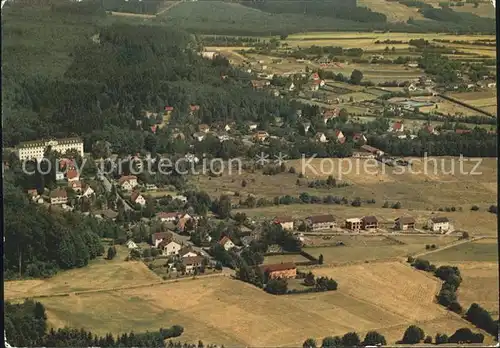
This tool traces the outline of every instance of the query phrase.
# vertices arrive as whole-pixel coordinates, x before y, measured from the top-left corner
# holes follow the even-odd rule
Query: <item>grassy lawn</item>
[[[264,264],[273,264],[291,262],[302,262],[309,261],[309,260],[298,254],[291,254],[289,255],[279,255],[265,256],[264,259]]]
[[[443,262],[448,261],[452,262],[469,261],[488,261],[493,262],[498,261],[498,244],[493,241],[489,243],[477,242],[466,243],[429,254],[425,258],[433,262]]]

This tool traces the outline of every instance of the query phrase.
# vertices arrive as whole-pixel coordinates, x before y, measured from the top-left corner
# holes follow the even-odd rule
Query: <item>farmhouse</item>
[[[391,127],[389,130],[391,132],[404,132],[404,125],[400,122],[395,122]]]
[[[63,189],[57,189],[50,192],[50,203],[53,204],[66,204],[68,200],[67,192]]]
[[[165,240],[166,240],[169,242],[171,241],[173,237],[172,233],[168,232],[160,232],[152,234],[152,244],[156,247],[158,247],[159,244]]]
[[[226,251],[227,251],[235,247],[235,244],[226,236],[224,236],[219,242],[220,245],[223,246]]]
[[[427,227],[433,232],[442,232],[440,233],[447,232],[450,228],[450,222],[448,218],[446,217],[433,217],[429,219],[427,223]]]
[[[346,219],[345,223],[346,229],[354,231],[358,231],[361,229],[362,221],[361,219],[357,218],[349,218],[351,219]]]
[[[339,116],[339,114],[340,110],[337,108],[333,109],[332,109],[324,111],[323,115],[323,119],[325,124],[330,120]]]
[[[192,257],[198,256],[199,255],[190,248],[192,247],[186,246],[182,248],[181,248],[178,253],[177,255],[181,258]]]
[[[255,130],[258,126],[258,124],[254,123],[250,123],[248,124],[248,128],[251,132],[251,130]]]
[[[366,216],[361,219],[362,228],[365,230],[373,229],[377,229],[378,227],[378,221],[376,217],[374,216]]]
[[[206,134],[202,132],[197,132],[193,134],[193,138],[197,139],[196,140],[200,142],[204,140]]]
[[[336,227],[336,219],[332,216],[334,215],[327,214],[323,215],[311,216],[307,218],[306,217],[306,222],[310,227],[313,230],[319,230],[332,229]]]
[[[304,127],[304,132],[307,133],[311,126],[311,123],[309,122],[304,122],[303,124],[302,122],[303,129]]]
[[[83,184],[82,187],[82,196],[87,197],[87,198],[95,194],[95,192],[90,185],[86,184]]]
[[[138,177],[130,175],[132,176],[122,176],[118,181],[118,183],[123,190],[130,191],[138,185],[137,180],[137,178]]]
[[[346,138],[341,130],[337,129],[335,131],[335,137],[337,142],[341,144],[344,144],[346,140]]]
[[[280,224],[284,230],[293,230],[294,226],[294,221],[292,217],[288,216],[276,216],[273,221],[276,224]]]
[[[252,79],[251,84],[254,89],[261,89],[270,84],[270,82],[265,80],[253,80]]]
[[[407,216],[403,216],[398,218],[395,220],[395,229],[400,230],[405,230],[414,229],[415,227],[415,220],[413,217]]]
[[[363,144],[367,142],[367,138],[361,133],[355,133],[353,136],[353,142],[358,143],[363,143]]]
[[[263,274],[268,274],[269,279],[278,278],[295,278],[296,274],[296,267],[294,263],[290,262],[286,263],[276,264],[263,265],[259,266]]]
[[[70,187],[76,192],[81,192],[82,190],[82,185],[81,181],[72,181],[68,183],[68,187]]]

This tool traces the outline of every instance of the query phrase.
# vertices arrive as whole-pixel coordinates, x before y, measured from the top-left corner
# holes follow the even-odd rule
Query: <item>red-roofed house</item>
[[[296,268],[295,264],[291,262],[286,263],[266,265],[261,265],[260,268],[263,274],[267,273],[270,279],[275,278],[295,278],[296,274]]]
[[[134,191],[131,195],[131,202],[135,204],[140,204],[138,205],[144,206],[146,205],[146,201],[145,199],[139,191]]]
[[[77,181],[79,181],[79,174],[77,170],[75,169],[71,169],[67,171],[66,175],[68,182]]]
[[[404,132],[404,126],[402,122],[395,122],[391,127],[389,130],[391,132]]]
[[[189,109],[190,112],[199,111],[200,107],[199,105],[191,105],[190,104]]]
[[[342,132],[341,130],[337,129],[335,131],[335,135],[336,139],[340,144],[344,144],[346,140],[346,138]]]
[[[50,203],[53,204],[63,204],[67,203],[68,198],[66,190],[62,189],[57,189],[50,192]]]
[[[82,190],[82,185],[81,181],[70,181],[72,182],[68,182],[68,186],[72,188],[75,192],[81,192]]]
[[[311,73],[310,79],[316,81],[316,80],[320,80],[320,77],[318,73],[313,73],[312,75]]]
[[[467,134],[472,132],[472,130],[468,129],[456,129],[455,132],[457,134]]]
[[[118,183],[123,190],[130,191],[135,187],[138,185],[137,178],[136,176],[131,175],[129,176],[122,176],[118,181]]]
[[[159,125],[154,125],[150,127],[153,134],[154,133],[155,134],[157,130],[158,126]]]
[[[235,244],[231,241],[229,237],[225,236],[219,241],[219,243],[222,247],[223,246],[226,251],[227,251],[235,247]]]
[[[165,109],[163,109],[167,112],[172,112],[174,109],[174,107],[170,106],[165,106]]]

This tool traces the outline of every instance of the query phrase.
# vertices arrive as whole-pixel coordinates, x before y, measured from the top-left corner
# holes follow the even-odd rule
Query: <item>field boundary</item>
[[[478,108],[454,98],[443,94],[438,94],[436,95],[444,99],[470,109],[491,117],[497,117],[492,114],[479,108]]]

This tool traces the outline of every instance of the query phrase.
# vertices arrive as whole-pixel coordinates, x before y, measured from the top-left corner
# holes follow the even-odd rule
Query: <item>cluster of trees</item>
[[[409,7],[424,8],[432,8],[433,6],[427,3],[417,0],[397,0],[397,2],[398,2]]]
[[[468,157],[497,157],[497,145],[496,147],[497,138],[496,134],[488,134],[485,129],[475,128],[471,133],[465,134],[448,133],[437,136],[420,137],[413,139],[401,139],[394,137],[372,136],[368,136],[368,140],[371,145],[395,156],[415,156],[422,157],[426,152],[428,156],[457,156],[462,155]]]
[[[258,38],[246,37],[239,37],[230,36],[216,35],[214,36],[204,36],[200,38],[200,42],[205,46],[249,46],[253,47],[258,46],[262,43],[266,43],[262,39]]]
[[[312,181],[308,183],[308,187],[313,188],[336,188],[348,186],[350,184],[343,182],[345,183],[337,183],[336,179],[331,175],[330,174],[326,180],[320,180],[322,179]]]
[[[76,213],[52,213],[46,208],[31,202],[21,188],[15,185],[15,179],[6,175],[4,183],[3,197],[5,201],[4,212],[5,245],[3,269],[5,278],[10,279],[17,277],[45,277],[53,275],[60,269],[68,269],[86,266],[90,260],[103,255],[104,249],[99,238],[106,234],[110,233],[112,238],[124,233],[117,225],[111,226],[106,222],[101,223],[94,219],[84,217]]]
[[[326,291],[337,290],[338,285],[336,281],[334,279],[326,277],[319,277],[315,278],[314,273],[310,272],[305,275],[304,279],[304,283],[306,286],[313,287],[315,291]]]
[[[115,0],[103,0],[102,3],[103,7],[108,11],[125,12],[131,13],[148,14],[156,14],[163,3],[161,0],[150,0],[146,1],[136,0],[125,1]]]
[[[351,332],[347,333],[342,336],[329,336],[324,338],[321,343],[319,347],[323,348],[346,347],[358,347],[365,346],[384,345],[388,344],[384,336],[376,331],[369,331],[365,336],[365,338],[362,342],[357,332]],[[317,346],[316,340],[309,338],[303,344],[303,348],[316,348]]]
[[[184,330],[182,326],[176,325],[166,329],[161,328],[158,332],[135,333],[131,332],[114,337],[109,333],[103,337],[86,330],[64,327],[66,328],[56,330],[52,329],[47,333],[47,319],[44,306],[39,302],[35,302],[31,300],[27,300],[19,304],[5,303],[4,311],[5,315],[5,331],[8,343],[14,346],[36,346],[59,347],[166,347],[164,339],[178,337],[182,334]]]
[[[490,313],[486,310],[476,303],[473,303],[469,308],[465,314],[465,319],[466,319],[477,327],[484,330],[490,334],[496,337],[498,335],[499,325],[499,321],[492,318]]]
[[[441,22],[460,23],[462,27],[469,27],[469,30],[474,31],[478,33],[489,33],[495,25],[495,20],[490,18],[480,17],[471,13],[461,12],[456,12],[448,7],[443,8],[425,7],[427,8],[422,8],[418,11],[426,18]]]

